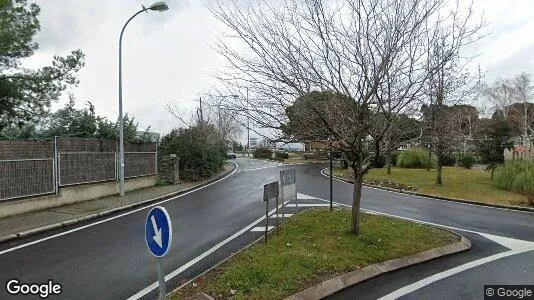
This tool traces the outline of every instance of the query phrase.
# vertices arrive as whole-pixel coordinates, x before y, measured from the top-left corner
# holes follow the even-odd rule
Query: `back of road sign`
[[[164,207],[156,206],[150,210],[147,216],[145,224],[145,238],[148,249],[155,257],[162,257],[168,253],[172,240],[172,228],[170,218]]]

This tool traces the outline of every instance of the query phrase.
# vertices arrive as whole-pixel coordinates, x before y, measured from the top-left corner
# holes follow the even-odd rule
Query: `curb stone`
[[[510,206],[497,204],[477,202],[468,200],[455,198],[432,195],[421,193],[414,191],[409,191],[394,189],[386,187],[378,186],[367,184],[363,184],[364,186],[384,190],[404,194],[436,199],[460,203],[482,206],[506,209],[534,213],[534,208],[517,206]],[[343,178],[334,175],[333,178],[348,183],[353,184],[353,181]],[[326,173],[326,168],[321,170],[322,175],[329,177],[329,173]]]
[[[196,185],[183,190],[182,190],[158,197],[119,207],[84,216],[79,218],[56,223],[38,227],[11,234],[0,236],[0,243],[8,242],[25,237],[52,230],[83,222],[100,217],[109,215],[117,212],[142,206],[147,204],[164,200],[180,195],[212,183],[226,176],[231,173],[236,169],[236,165],[234,164],[232,169],[217,176],[201,184]]]
[[[384,273],[395,271],[406,267],[425,262],[444,256],[467,250],[471,248],[471,244],[468,239],[455,233],[454,234],[462,238],[459,242],[428,250],[411,255],[382,262],[364,267],[360,269],[334,277],[302,291],[285,298],[287,300],[317,300],[333,294],[341,290]]]
[[[468,250],[471,248],[471,242],[465,237],[450,230],[430,225],[425,225],[427,226],[450,232],[454,235],[460,237],[460,241],[455,243],[427,250],[410,255],[385,261],[364,267],[360,269],[333,277],[314,286],[285,298],[285,300],[318,300],[331,295],[343,289],[351,286],[384,273],[390,272],[432,260],[441,257]],[[169,293],[170,294],[188,285],[230,259],[236,255],[262,240],[264,237],[262,236],[252,242],[206,270],[200,274],[192,278]],[[210,300],[215,298],[204,293],[197,293],[196,295],[185,298],[187,300]],[[270,235],[274,230],[269,232]]]

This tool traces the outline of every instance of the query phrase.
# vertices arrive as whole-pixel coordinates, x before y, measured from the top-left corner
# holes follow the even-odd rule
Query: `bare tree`
[[[241,97],[234,99],[231,106],[247,114],[256,124],[272,129],[273,134],[290,133],[293,138],[304,140],[328,139],[330,146],[345,154],[354,173],[354,188],[351,230],[359,234],[359,216],[363,176],[374,165],[374,161],[392,146],[384,141],[395,117],[404,114],[412,114],[419,108],[424,85],[444,63],[427,64],[427,54],[431,44],[435,43],[437,26],[428,26],[444,6],[444,0],[352,0],[324,3],[318,0],[303,1],[290,0],[279,2],[263,2],[244,6],[224,1],[214,2],[210,9],[227,28],[227,37],[234,41],[221,40],[217,48],[220,54],[226,58],[229,68],[219,77],[232,94],[249,87],[252,96],[245,106]],[[457,42],[447,46],[447,55],[457,55],[461,44]],[[313,95],[314,91],[331,94],[320,101]]]
[[[513,134],[518,137],[521,145],[530,151],[534,132],[534,105],[531,101],[534,94],[534,87],[530,75],[523,73],[512,78],[497,79],[493,84],[485,89],[485,94],[496,113],[501,115],[504,119],[508,121],[513,130]]]
[[[472,58],[463,56],[461,51],[464,47],[477,41],[482,37],[479,32],[484,25],[482,20],[476,24],[472,24],[473,13],[472,4],[465,9],[460,9],[460,1],[456,0],[452,4],[456,7],[448,13],[438,15],[435,21],[428,25],[437,30],[432,31],[433,36],[428,36],[429,40],[428,62],[428,67],[435,71],[428,82],[427,91],[430,102],[430,117],[428,121],[430,137],[430,145],[429,150],[433,150],[437,157],[436,184],[442,184],[442,170],[445,154],[449,145],[454,144],[453,138],[458,137],[450,132],[451,126],[447,119],[447,105],[462,103],[464,99],[475,94],[480,84],[480,76],[471,76],[467,67]]]

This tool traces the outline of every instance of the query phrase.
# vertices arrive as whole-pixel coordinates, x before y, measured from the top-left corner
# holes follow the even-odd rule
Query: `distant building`
[[[286,151],[295,152],[301,152],[305,151],[306,147],[305,147],[304,143],[286,143],[280,142],[276,144],[276,149],[281,149]]]
[[[258,148],[264,148],[272,150],[275,150],[276,148],[276,143],[271,142],[269,139],[263,139],[258,142]]]
[[[259,138],[255,137],[250,137],[249,140],[249,147],[252,149],[256,149],[258,146]]]

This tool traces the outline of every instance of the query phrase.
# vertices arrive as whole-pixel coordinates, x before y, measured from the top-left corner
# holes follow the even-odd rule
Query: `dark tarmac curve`
[[[14,298],[6,293],[5,284],[9,279],[16,278],[24,282],[46,282],[49,278],[63,285],[63,294],[48,299],[125,299],[144,289],[156,281],[155,259],[148,253],[144,239],[144,224],[148,207],[124,216],[11,251],[0,255],[0,299]],[[168,211],[173,223],[173,238],[170,253],[162,260],[164,272],[169,274],[255,221],[264,214],[264,206],[261,200],[263,184],[279,179],[279,170],[290,167],[268,162],[237,158],[238,170],[226,179],[208,187],[161,204]],[[523,240],[534,241],[534,214],[475,206],[397,194],[374,189],[364,188],[361,208],[448,226]],[[534,283],[534,252],[527,252],[491,262],[437,281],[404,296],[408,299],[450,299],[454,298],[483,299],[483,284],[508,283]],[[508,250],[502,246],[475,233],[458,232],[472,240],[473,246],[470,251],[412,267],[375,278],[330,297],[334,299],[375,299],[428,276],[474,260]],[[261,233],[246,231],[168,281],[167,290],[177,286],[198,274],[259,237]],[[299,193],[325,199],[329,198],[328,179],[321,175],[320,171],[327,164],[293,165],[297,170],[297,188]],[[334,181],[334,200],[341,203],[350,204],[352,185]],[[75,228],[69,227],[0,246],[1,251]],[[154,298],[158,295],[153,290],[143,298]],[[40,299],[37,297],[16,297],[22,299]]]

